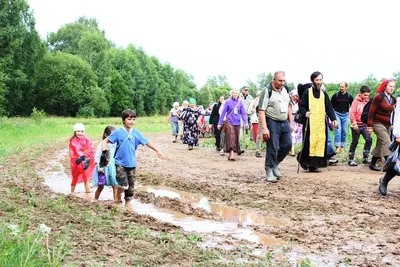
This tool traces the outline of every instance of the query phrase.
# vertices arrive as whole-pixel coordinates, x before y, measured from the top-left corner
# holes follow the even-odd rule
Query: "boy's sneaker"
[[[364,158],[362,162],[364,164],[370,164],[370,160],[368,158]]]
[[[224,156],[225,154],[223,149],[221,149],[219,153],[221,155],[219,156]]]
[[[256,152],[256,157],[261,158],[262,156],[260,152]]]
[[[349,160],[348,163],[349,166],[358,166],[358,164],[353,160]]]
[[[328,159],[328,163],[329,165],[333,165],[338,163],[338,160],[336,158],[332,157]]]

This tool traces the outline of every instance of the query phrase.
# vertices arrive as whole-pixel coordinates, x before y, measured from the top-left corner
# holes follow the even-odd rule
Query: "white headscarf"
[[[81,123],[77,123],[73,126],[73,130],[74,132],[79,131],[85,131],[85,128],[83,124]]]

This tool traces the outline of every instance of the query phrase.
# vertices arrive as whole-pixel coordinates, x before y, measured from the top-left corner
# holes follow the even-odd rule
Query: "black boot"
[[[382,196],[386,196],[387,194],[387,188],[388,184],[393,177],[391,177],[390,172],[387,172],[384,176],[384,177],[380,179],[379,191]]]
[[[369,168],[372,170],[377,171],[381,171],[381,169],[376,165],[378,158],[374,156],[373,156],[371,161],[369,165]]]

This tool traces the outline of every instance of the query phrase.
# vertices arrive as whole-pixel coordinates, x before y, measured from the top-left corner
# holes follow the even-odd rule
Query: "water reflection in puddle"
[[[221,206],[208,203],[207,199],[200,196],[188,194],[185,201],[187,201],[191,198],[198,199],[197,203],[201,205],[208,205],[212,212],[219,213],[222,217],[227,218],[228,222],[218,222],[204,219],[194,216],[189,216],[182,213],[166,209],[158,208],[151,204],[144,204],[136,200],[132,200],[132,208],[136,213],[144,215],[149,215],[161,221],[168,222],[182,227],[185,231],[203,233],[210,233],[214,232],[225,235],[230,235],[234,237],[271,246],[282,246],[286,241],[265,235],[254,231],[250,229],[242,228],[238,227],[237,222],[245,222],[252,223],[257,222],[262,223],[266,222],[265,219],[258,219],[257,216],[249,216],[249,214],[227,207],[221,209]],[[65,172],[62,165],[58,164],[60,170],[51,172],[42,173],[46,183],[53,191],[58,193],[69,194],[70,190],[70,184],[71,180]],[[93,201],[94,193],[84,193],[84,189],[83,184],[78,184],[76,188],[76,195],[83,198]],[[106,186],[100,196],[100,200],[112,200],[113,196],[112,189]],[[164,195],[173,193],[173,196],[180,198],[183,197],[183,193],[174,192],[167,190],[162,191],[155,189],[153,193],[164,192]],[[277,221],[277,225],[283,225]],[[141,190],[146,189],[143,186]],[[150,188],[146,188],[151,192]],[[53,166],[57,163],[52,163]]]
[[[155,186],[140,186],[136,189],[143,191],[152,192],[156,197],[159,196],[173,198],[177,198],[186,203],[192,204],[193,207],[197,207],[202,208],[208,211],[216,214],[220,216],[226,220],[232,222],[238,222],[244,225],[262,225],[283,226],[287,224],[287,222],[283,220],[277,218],[264,216],[256,213],[248,212],[231,207],[216,203],[209,203],[208,199],[203,196],[194,194],[188,192],[176,190],[172,188],[163,187]]]

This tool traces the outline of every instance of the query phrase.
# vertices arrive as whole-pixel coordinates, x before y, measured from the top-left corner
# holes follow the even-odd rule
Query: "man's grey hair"
[[[276,78],[278,74],[282,74],[285,75],[285,72],[283,71],[276,71],[274,74],[274,78]]]

